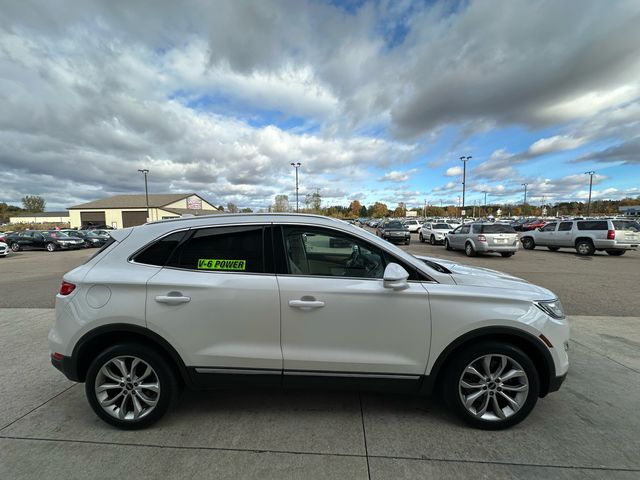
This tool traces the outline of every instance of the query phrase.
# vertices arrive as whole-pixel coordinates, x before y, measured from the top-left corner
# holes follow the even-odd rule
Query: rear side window
[[[264,228],[260,226],[243,226],[241,227],[226,227],[208,228],[196,230],[173,254],[167,266],[185,269],[204,271],[248,273],[261,273],[265,272],[264,263],[263,244]]]
[[[559,226],[558,231],[568,231],[572,230],[572,227],[573,223],[571,222],[561,222]]]
[[[578,230],[608,230],[608,224],[606,220],[602,221],[578,221],[577,224]]]
[[[173,233],[154,242],[136,255],[133,259],[136,263],[159,266],[164,266],[172,253],[187,233],[187,231],[183,231]]]
[[[100,247],[98,251],[85,261],[84,263],[87,263],[102,253],[110,247],[117,242],[113,237],[109,237],[109,239]]]
[[[615,230],[623,230],[635,232],[639,232],[640,230],[637,223],[632,222],[628,221],[612,221]]]
[[[480,226],[481,228],[481,233],[487,234],[502,233],[515,233],[514,228],[509,225],[499,224],[484,224]]]

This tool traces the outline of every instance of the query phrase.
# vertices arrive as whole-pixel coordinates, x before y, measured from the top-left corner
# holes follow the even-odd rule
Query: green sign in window
[[[197,269],[218,270],[245,271],[246,267],[246,260],[218,259],[198,259]]]

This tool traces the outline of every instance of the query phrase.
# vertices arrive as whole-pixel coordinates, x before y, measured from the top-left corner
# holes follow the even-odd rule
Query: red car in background
[[[541,219],[537,219],[528,222],[522,225],[521,230],[522,231],[529,231],[537,229],[543,227],[547,222]]]

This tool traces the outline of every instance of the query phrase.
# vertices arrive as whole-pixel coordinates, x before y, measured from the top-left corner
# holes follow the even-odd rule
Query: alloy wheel
[[[488,354],[477,358],[467,365],[458,381],[458,388],[460,399],[467,411],[477,418],[487,421],[502,421],[516,414],[526,402],[529,392],[529,382],[525,371],[521,365],[509,356],[500,354]]]
[[[96,398],[101,408],[111,416],[119,420],[130,421],[138,420],[150,414],[155,408],[160,398],[161,391],[159,377],[153,368],[145,361],[134,356],[120,356],[109,360],[101,367],[96,376],[94,387]]]

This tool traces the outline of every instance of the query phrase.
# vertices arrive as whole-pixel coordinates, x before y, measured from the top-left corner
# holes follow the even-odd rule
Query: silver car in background
[[[437,243],[444,243],[447,234],[452,231],[455,227],[443,222],[427,222],[422,225],[420,230],[419,237],[420,242],[425,242],[428,240],[431,245],[435,245]]]
[[[593,255],[596,251],[603,251],[612,256],[621,256],[628,250],[637,249],[640,244],[640,229],[636,222],[625,220],[597,219],[574,221],[570,220],[550,223],[536,230],[526,232],[522,234],[521,241],[525,249],[533,249],[537,246],[545,246],[552,251],[556,251],[561,248],[574,248],[579,255]]]
[[[519,245],[519,241],[518,236],[514,228],[509,225],[490,223],[469,223],[458,227],[447,235],[445,242],[445,247],[449,250],[463,249],[467,256],[471,257],[479,253],[499,253],[504,257],[511,257],[518,251]]]

